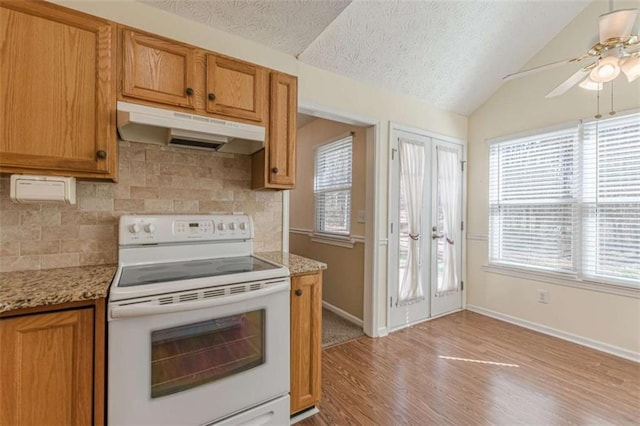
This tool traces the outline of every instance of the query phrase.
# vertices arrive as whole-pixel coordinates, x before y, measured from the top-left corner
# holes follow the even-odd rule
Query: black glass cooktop
[[[251,256],[243,256],[241,257],[217,258],[188,261],[172,262],[159,264],[123,267],[118,287],[128,287],[167,282],[240,273],[262,271],[279,268],[271,264]]]

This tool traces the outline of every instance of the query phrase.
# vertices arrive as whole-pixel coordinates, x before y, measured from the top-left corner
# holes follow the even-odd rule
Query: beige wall
[[[328,267],[323,274],[323,301],[337,307],[359,319],[363,318],[364,267],[364,244],[358,243],[354,244],[353,248],[347,248],[312,242],[307,235],[291,233],[290,238],[291,252],[327,263]]]
[[[356,222],[358,210],[365,210],[366,138],[366,129],[319,118],[298,129],[297,173],[296,188],[290,192],[290,226],[294,231],[290,236],[290,252],[319,260],[327,263],[328,268],[323,277],[323,300],[361,319],[363,318],[364,254],[364,243],[356,243],[353,248],[345,248],[311,241],[310,236],[296,234],[296,230],[312,231],[314,227],[314,198],[313,193],[315,148],[325,143],[350,132],[354,132],[353,143],[351,222],[351,236],[365,236],[365,224]]]
[[[387,284],[386,280],[387,248],[387,211],[389,120],[465,140],[467,135],[467,117],[442,110],[410,97],[397,94],[301,63],[294,57],[233,35],[212,29],[206,26],[130,0],[88,0],[82,1],[52,0],[56,3],[138,28],[272,68],[298,76],[298,101],[369,117],[379,121],[378,132],[380,147],[376,165],[368,163],[368,167],[377,167],[379,182],[378,187],[374,189],[378,196],[377,205],[381,215],[378,230],[381,239],[375,243],[379,246],[378,258],[373,260],[377,274],[381,277],[378,290],[380,294],[378,308],[380,312],[377,327],[384,328],[386,319],[386,301]]]
[[[128,213],[169,213],[192,214],[218,212],[245,212],[252,215],[255,223],[255,248],[259,251],[281,250],[282,225],[282,192],[258,192],[250,189],[250,156],[245,156],[147,144],[119,142],[119,183],[77,181],[77,204],[66,206],[62,204],[13,204],[9,197],[9,176],[0,177],[0,271],[24,270],[113,263],[117,262],[117,233],[119,216]]]
[[[480,237],[468,241],[468,304],[477,306],[631,351],[640,352],[640,299],[632,298],[484,272],[482,266],[488,262],[487,242],[480,239],[488,233],[488,146],[485,141],[491,138],[592,117],[596,110],[596,94],[576,87],[560,97],[545,99],[544,95],[572,74],[578,66],[570,65],[509,82],[469,118],[468,233]],[[598,16],[607,11],[608,3],[596,2],[587,8],[556,37],[550,44],[531,60],[527,67],[540,65],[557,60],[582,54],[597,31]],[[640,80],[630,84],[620,76],[616,82],[615,109],[621,111],[640,107]],[[551,303],[545,305],[536,302],[538,289],[548,289]],[[616,1],[616,8],[637,7],[637,3]],[[600,109],[609,112],[608,89]]]

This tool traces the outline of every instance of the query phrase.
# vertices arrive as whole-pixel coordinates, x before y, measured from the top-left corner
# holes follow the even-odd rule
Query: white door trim
[[[384,244],[379,231],[381,225],[382,209],[387,207],[379,205],[379,198],[378,194],[386,189],[380,182],[380,171],[382,166],[380,163],[382,146],[380,121],[375,118],[305,101],[299,99],[298,112],[334,121],[367,127],[366,160],[368,166],[366,170],[366,183],[365,206],[368,220],[365,225],[365,249],[363,311],[363,330],[370,337],[380,337],[385,331],[378,327],[380,314],[379,303],[379,296],[381,284],[376,260],[380,251],[379,247]],[[288,222],[285,229],[289,229]],[[283,224],[283,234],[285,228]]]

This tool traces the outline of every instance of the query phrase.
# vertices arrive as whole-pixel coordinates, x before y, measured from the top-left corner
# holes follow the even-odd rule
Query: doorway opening
[[[375,187],[380,184],[376,173],[379,144],[377,120],[301,102],[299,106],[298,129],[298,177],[295,189],[284,193],[283,242],[284,250],[328,263],[328,269],[324,272],[323,297],[323,307],[354,324],[370,336],[378,337],[378,312],[377,303],[378,273],[373,261],[378,255],[377,240],[378,236],[377,225],[379,219]],[[348,134],[353,136],[353,169],[348,232],[331,235],[333,228],[329,227],[329,233],[319,229],[315,211],[317,196],[314,192],[315,154],[319,147],[344,139]]]

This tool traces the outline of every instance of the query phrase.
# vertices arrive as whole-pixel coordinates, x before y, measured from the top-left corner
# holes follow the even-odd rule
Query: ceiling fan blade
[[[586,75],[590,73],[593,64],[588,66],[580,69],[566,80],[555,88],[544,97],[549,98],[558,96],[563,94],[575,85],[582,81]]]
[[[601,15],[599,19],[599,37],[600,43],[606,43],[607,41],[618,40],[623,42],[629,39],[630,36],[637,17],[638,11],[637,9],[622,9]]]
[[[585,55],[570,59],[568,59],[548,64],[532,68],[518,72],[507,75],[503,77],[503,81],[507,81],[522,77],[536,73],[542,71],[555,68],[569,63],[578,62],[589,57],[590,57],[589,53]]]

